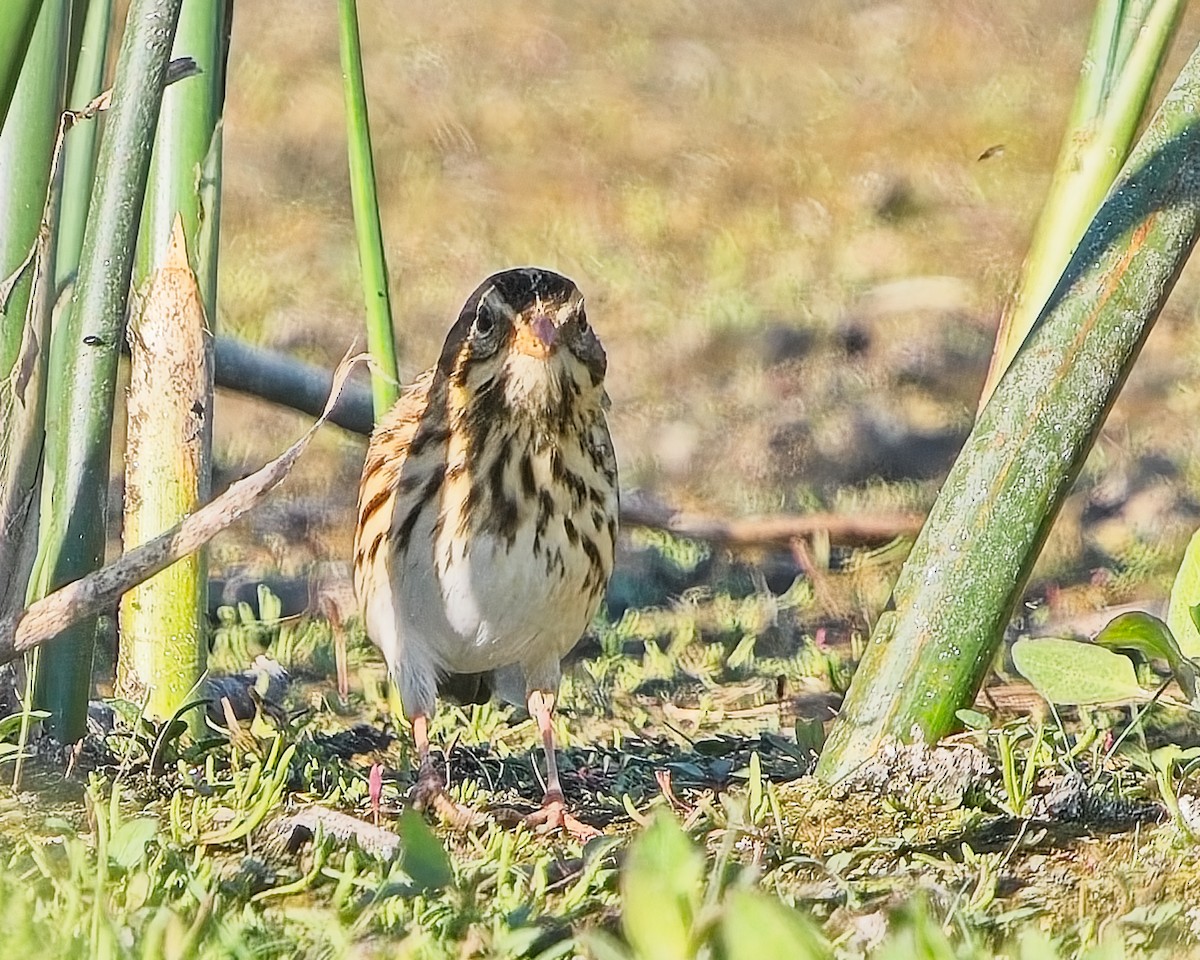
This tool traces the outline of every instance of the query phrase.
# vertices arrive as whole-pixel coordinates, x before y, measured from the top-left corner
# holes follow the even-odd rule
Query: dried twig
[[[234,483],[222,494],[158,537],[128,552],[114,562],[64,587],[31,605],[26,611],[0,620],[0,663],[8,662],[27,650],[55,636],[70,624],[112,607],[123,593],[203,545],[245,513],[286,477],[319,428],[326,422],[351,369],[364,355],[344,358],[335,373],[332,391],[322,414],[306,433],[282,454],[251,475]]]
[[[621,524],[627,526],[641,526],[664,530],[685,537],[729,545],[746,547],[782,544],[823,531],[839,543],[868,544],[884,543],[900,536],[916,536],[925,520],[919,513],[899,512],[868,514],[815,513],[803,515],[775,514],[733,519],[674,510],[668,507],[640,502],[622,503]]]

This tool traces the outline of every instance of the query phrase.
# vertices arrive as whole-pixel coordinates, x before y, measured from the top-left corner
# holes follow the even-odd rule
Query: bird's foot
[[[582,841],[586,841],[600,835],[600,831],[594,827],[579,820],[568,810],[565,799],[561,793],[548,792],[543,799],[542,806],[536,811],[523,817],[524,824],[538,834],[548,834],[561,830]]]
[[[445,782],[434,766],[421,768],[418,778],[409,795],[413,808],[419,811],[432,810],[448,825],[457,830],[466,830],[479,827],[486,823],[488,817],[452,800],[447,792]]]

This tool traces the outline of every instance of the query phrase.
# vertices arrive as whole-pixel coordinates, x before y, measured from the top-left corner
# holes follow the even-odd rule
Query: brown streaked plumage
[[[492,275],[470,296],[447,337],[437,365],[413,382],[378,426],[370,442],[361,483],[354,552],[354,580],[369,635],[382,650],[413,728],[420,759],[417,799],[444,798],[441,779],[429,756],[428,725],[439,692],[454,692],[474,701],[487,696],[493,684],[506,699],[527,703],[541,730],[549,768],[541,824],[586,830],[567,813],[556,768],[551,721],[563,657],[578,640],[595,613],[611,573],[617,520],[617,472],[605,415],[605,353],[586,320],[583,299],[571,281],[546,269],[522,268]]]

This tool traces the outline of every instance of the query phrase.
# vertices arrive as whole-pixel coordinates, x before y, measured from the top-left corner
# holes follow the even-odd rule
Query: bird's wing
[[[360,486],[354,549],[354,569],[356,589],[361,600],[365,600],[370,571],[380,550],[384,548],[395,521],[397,495],[403,498],[406,486],[405,475],[413,472],[423,454],[421,437],[428,434],[428,411],[434,371],[428,370],[405,388],[396,403],[383,417],[373,433],[369,443]]]

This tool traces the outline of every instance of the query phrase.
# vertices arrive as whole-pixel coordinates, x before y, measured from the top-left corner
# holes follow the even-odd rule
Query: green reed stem
[[[398,368],[386,264],[376,187],[356,4],[356,0],[338,0],[340,51],[346,107],[351,192],[367,321],[367,345],[374,362],[372,388],[376,420],[393,405],[398,395]]]
[[[65,365],[49,388],[61,392],[63,420],[48,429],[36,587],[43,594],[100,566],[105,551],[111,429],[116,374],[140,214],[167,66],[182,0],[131,0],[117,65],[113,97],[101,143],[95,184],[69,316],[54,335],[65,339]],[[49,730],[62,742],[74,741],[84,734],[96,628],[95,620],[87,620],[65,631],[43,649],[37,688],[38,704],[51,712]]]

